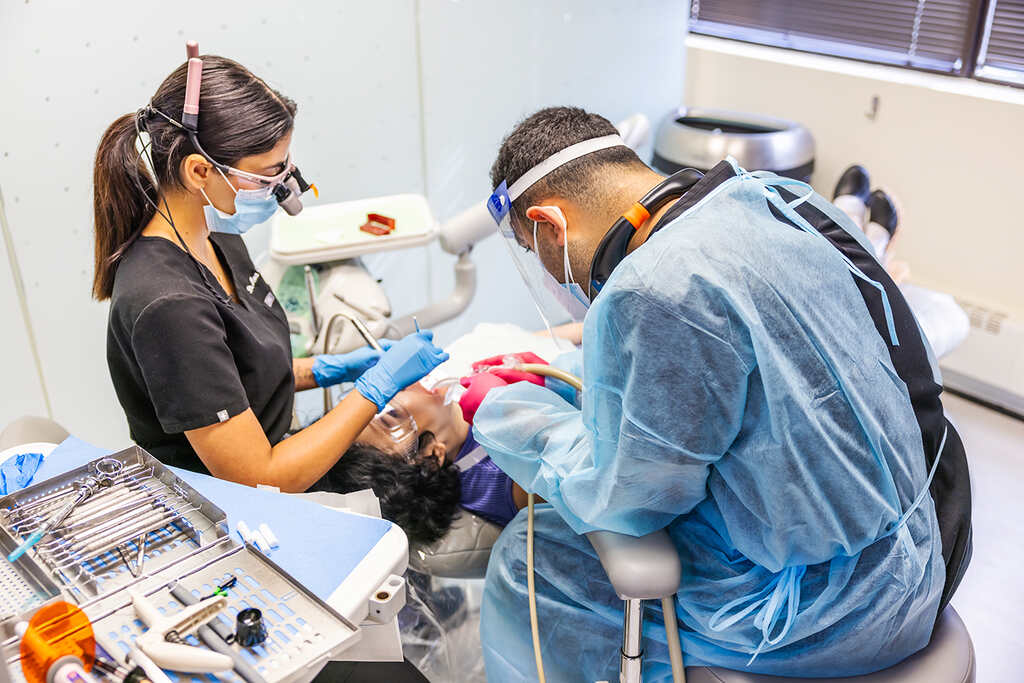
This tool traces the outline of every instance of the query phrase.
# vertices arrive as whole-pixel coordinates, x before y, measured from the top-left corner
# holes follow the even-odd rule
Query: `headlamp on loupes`
[[[275,176],[264,176],[243,171],[219,162],[204,150],[198,139],[198,124],[200,92],[203,62],[198,56],[198,45],[190,41],[187,45],[188,62],[184,104],[181,122],[176,120],[150,104],[145,109],[147,116],[151,113],[158,115],[185,132],[196,151],[218,170],[227,175],[233,175],[260,186],[266,189],[268,196],[273,195],[281,207],[290,215],[294,216],[302,211],[301,195],[311,188],[318,197],[318,189],[305,180],[297,167],[288,158],[285,170]]]
[[[197,152],[203,156],[209,163],[226,175],[233,175],[249,182],[260,185],[266,189],[268,196],[272,195],[276,198],[279,205],[291,216],[297,215],[302,209],[301,194],[312,188],[317,197],[319,192],[314,185],[306,182],[298,168],[291,161],[291,156],[287,160],[285,170],[274,176],[264,176],[247,172],[218,162],[201,148],[196,132],[189,131],[190,139]]]

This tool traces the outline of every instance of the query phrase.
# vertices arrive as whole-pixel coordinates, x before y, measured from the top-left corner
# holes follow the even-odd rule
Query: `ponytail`
[[[94,172],[95,266],[92,296],[101,301],[111,298],[117,263],[155,214],[159,201],[168,214],[165,218],[173,225],[163,192],[184,189],[179,171],[186,156],[197,152],[181,125],[187,80],[187,64],[182,64],[163,81],[144,109],[119,117],[104,133],[96,153]],[[244,157],[267,152],[292,130],[296,106],[294,102],[276,91],[237,62],[213,55],[204,55],[201,87],[202,113],[199,119],[197,135],[206,152],[223,164],[232,165]],[[136,146],[137,134],[143,130],[148,137],[147,166]]]
[[[111,298],[117,263],[127,248],[138,238],[143,228],[153,216],[154,210],[143,194],[147,194],[152,202],[157,200],[157,193],[153,180],[142,166],[140,155],[136,149],[136,114],[126,114],[115,121],[105,132],[97,149],[94,172],[95,266],[92,297],[100,301]]]

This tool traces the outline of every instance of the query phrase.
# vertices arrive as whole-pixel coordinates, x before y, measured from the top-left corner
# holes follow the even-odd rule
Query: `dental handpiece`
[[[338,311],[331,317],[340,317],[350,322],[356,329],[363,338],[367,345],[375,350],[383,352],[384,350],[382,346],[363,321],[358,316],[350,315],[342,311]]]

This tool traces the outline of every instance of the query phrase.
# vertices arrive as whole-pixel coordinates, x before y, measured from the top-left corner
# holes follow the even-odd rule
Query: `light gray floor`
[[[1014,419],[947,393],[943,397],[943,403],[964,441],[972,474],[974,550],[971,563],[965,577],[952,602],[968,627],[975,645],[979,683],[1019,683],[1024,680],[1024,529],[1024,421]]]

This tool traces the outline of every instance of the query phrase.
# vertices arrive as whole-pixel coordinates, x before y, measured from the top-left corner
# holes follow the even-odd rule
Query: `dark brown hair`
[[[576,107],[557,106],[542,109],[522,120],[503,140],[497,157],[491,169],[492,188],[497,188],[503,180],[510,186],[531,169],[552,155],[574,144],[590,139],[619,133],[614,125],[603,117]],[[594,204],[595,200],[604,199],[601,179],[606,177],[609,167],[634,168],[647,168],[633,150],[622,145],[594,152],[567,163],[553,171],[536,183],[511,204],[511,218],[513,227],[530,225],[525,216],[526,209],[545,195],[571,198],[579,202]]]
[[[100,301],[110,298],[118,261],[155,213],[155,206],[160,200],[157,188],[179,188],[183,186],[179,171],[182,161],[190,154],[197,152],[185,131],[152,110],[156,110],[177,121],[181,121],[188,65],[182,64],[163,81],[150,101],[150,107],[119,117],[104,133],[97,149],[94,171],[95,262],[93,296]],[[296,103],[276,91],[241,65],[229,59],[208,55],[203,57],[198,133],[199,143],[213,159],[231,166],[244,157],[267,152],[292,130]],[[152,178],[136,145],[137,129],[148,131],[151,142],[150,151],[156,178]]]

